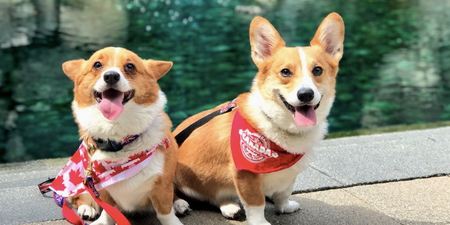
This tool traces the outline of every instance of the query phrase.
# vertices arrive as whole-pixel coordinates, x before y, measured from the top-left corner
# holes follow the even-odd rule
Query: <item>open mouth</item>
[[[310,105],[306,104],[298,106],[294,106],[288,103],[285,99],[280,93],[279,96],[281,100],[284,104],[287,109],[293,113],[294,119],[295,122],[297,126],[314,126],[316,123],[316,115],[315,110],[320,106],[320,102],[316,105]]]
[[[99,103],[99,108],[102,113],[107,119],[112,120],[116,119],[120,115],[123,110],[123,106],[134,97],[135,90],[131,90],[126,92],[122,92],[111,88],[103,92],[98,92],[94,90],[94,96],[95,100]]]
[[[130,100],[134,97],[135,90],[131,90],[126,92],[121,92],[117,90],[111,88],[103,92],[98,92],[94,90],[94,94],[95,100],[99,103],[101,103],[104,97],[107,98],[115,98],[120,97],[121,94],[122,96],[122,104],[124,105]]]

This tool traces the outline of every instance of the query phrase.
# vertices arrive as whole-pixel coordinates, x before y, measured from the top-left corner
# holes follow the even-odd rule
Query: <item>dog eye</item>
[[[102,63],[99,61],[98,61],[94,63],[93,68],[97,70],[103,67]]]
[[[127,63],[126,65],[125,63],[124,70],[127,72],[134,72],[135,70],[135,66],[131,63]]]
[[[313,68],[312,73],[314,76],[319,76],[323,73],[323,69],[321,67],[317,66]]]
[[[280,75],[284,77],[288,77],[292,76],[292,73],[289,69],[285,68],[280,71]]]

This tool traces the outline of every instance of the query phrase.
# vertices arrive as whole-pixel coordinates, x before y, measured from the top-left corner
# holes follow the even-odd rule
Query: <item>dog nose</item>
[[[118,73],[114,71],[107,71],[104,75],[103,77],[105,82],[112,85],[113,84],[117,83],[120,79],[120,77],[119,73]]]
[[[297,96],[298,98],[301,102],[306,103],[311,101],[314,97],[314,91],[310,88],[302,88],[298,91]]]

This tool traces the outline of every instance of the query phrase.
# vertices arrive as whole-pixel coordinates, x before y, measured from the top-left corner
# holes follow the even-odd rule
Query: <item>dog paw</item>
[[[94,207],[87,205],[83,205],[85,204],[81,205],[80,205],[77,210],[77,213],[82,219],[91,220],[95,218],[99,215],[99,213]]]
[[[295,201],[290,201],[290,199],[287,203],[280,206],[276,206],[277,210],[275,210],[279,213],[291,213],[296,211],[300,209],[300,205],[299,203]]]
[[[240,205],[236,203],[230,203],[222,205],[221,204],[220,208],[222,215],[226,218],[231,219],[235,219],[240,216],[240,215],[242,211]]]
[[[175,211],[175,214],[179,216],[187,215],[191,211],[189,203],[182,199],[178,199],[173,203],[173,207]]]

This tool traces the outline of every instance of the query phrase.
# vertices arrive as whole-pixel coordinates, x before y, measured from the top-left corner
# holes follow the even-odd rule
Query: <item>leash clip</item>
[[[88,156],[89,161],[88,164],[85,175],[83,183],[86,185],[88,183],[88,179],[87,178],[91,176],[92,170],[92,163],[93,163],[92,159],[91,159],[95,152],[97,150],[95,145],[91,143],[88,142],[86,137],[85,143],[86,141],[86,148]]]

